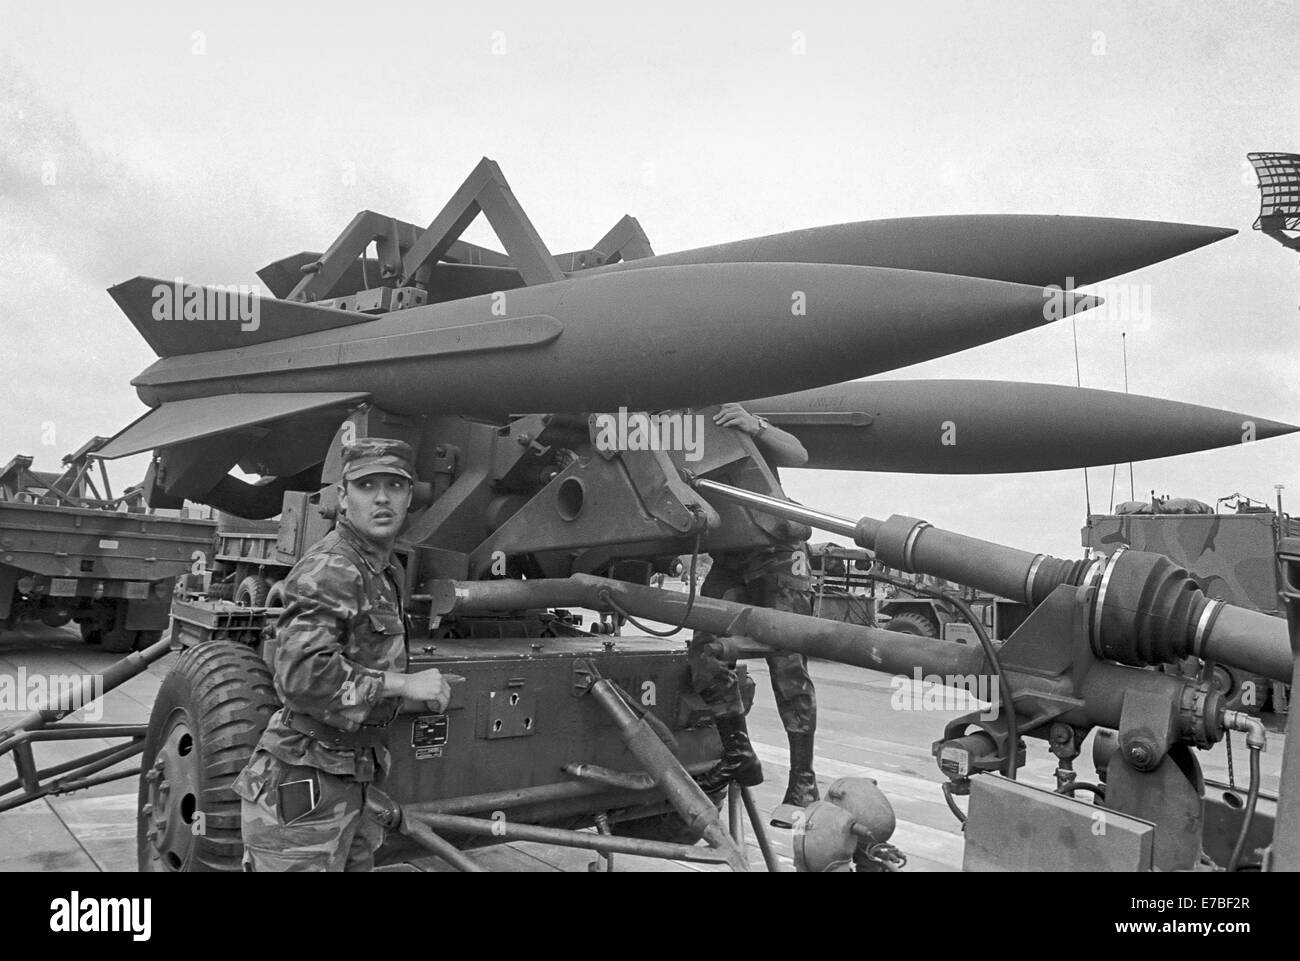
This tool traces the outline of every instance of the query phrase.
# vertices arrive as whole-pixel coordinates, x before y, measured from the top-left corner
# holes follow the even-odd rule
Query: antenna
[[[1124,383],[1124,389],[1126,396],[1129,392],[1129,388],[1127,364],[1126,332],[1122,331],[1121,336],[1122,340]],[[1133,472],[1133,465],[1131,461],[1128,463],[1130,478],[1130,499],[1135,501],[1135,492]]]
[[[1074,357],[1076,368],[1076,386],[1081,388],[1081,380],[1078,345],[1077,330],[1077,319],[1072,315],[1071,319],[1072,323],[1074,353]],[[1086,465],[1083,469],[1085,488],[1085,502],[1086,516],[1091,517],[1090,494],[1087,469]]]

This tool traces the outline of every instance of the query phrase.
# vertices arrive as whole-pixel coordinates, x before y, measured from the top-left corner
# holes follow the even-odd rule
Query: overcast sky
[[[1300,151],[1300,88],[1295,67],[1300,15],[1295,3],[910,3],[876,11],[865,6],[739,5],[483,4],[441,13],[430,4],[180,4],[44,5],[3,1],[0,16],[0,465],[21,451],[47,470],[94,433],[110,435],[144,411],[128,381],[154,358],[104,290],[139,273],[219,284],[254,283],[258,267],[300,249],[322,249],[364,207],[426,224],[482,155],[496,160],[552,251],[590,247],[624,212],[638,217],[658,253],[829,222],[942,213],[1064,213],[1157,219],[1237,227],[1239,236],[1122,279],[1150,287],[1149,323],[1101,311],[1078,319],[1079,361],[1084,386],[1123,389],[1120,331],[1127,330],[1132,391],[1300,422],[1300,278],[1296,256],[1251,229],[1259,198],[1244,155],[1252,149]],[[1077,556],[1084,505],[1083,471],[962,477],[788,471],[787,493],[808,504],[847,515],[903,513],[1019,547]],[[1211,501],[1234,490],[1270,500],[1281,482],[1300,514],[1300,438],[1136,464],[1136,487]],[[977,377],[1074,384],[1076,374],[1069,321],[889,375]],[[1089,471],[1094,510],[1110,505],[1110,467]],[[121,462],[116,486],[140,480],[143,461]],[[499,246],[480,222],[465,237]]]

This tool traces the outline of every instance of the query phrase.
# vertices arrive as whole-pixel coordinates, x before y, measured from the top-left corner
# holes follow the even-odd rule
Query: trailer
[[[53,628],[76,622],[85,641],[119,653],[146,647],[158,640],[167,626],[175,579],[190,570],[211,541],[215,525],[211,520],[187,516],[167,516],[147,510],[136,487],[115,498],[95,452],[105,439],[96,438],[64,459],[65,469],[61,474],[33,471],[31,456],[16,456],[0,472],[0,627],[9,628],[24,620],[37,620]],[[102,492],[90,474],[98,468]]]

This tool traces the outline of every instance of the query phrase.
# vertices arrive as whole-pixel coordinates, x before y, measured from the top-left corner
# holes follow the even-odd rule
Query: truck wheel
[[[904,612],[891,616],[886,629],[890,631],[932,638],[936,638],[938,634],[937,628],[929,618],[923,615],[911,612]]]
[[[282,609],[285,605],[285,599],[284,580],[282,579],[275,582],[268,590],[266,600],[266,606],[269,608],[278,608]]]
[[[153,706],[142,757],[137,826],[138,867],[141,872],[240,872],[242,850],[240,800],[230,787],[251,756],[271,714],[280,707],[269,670],[254,650],[232,642],[212,641],[196,645],[182,653],[160,687]]]
[[[78,626],[80,630],[82,640],[87,644],[94,645],[98,645],[102,643],[103,637],[103,632],[98,621],[78,621]]]
[[[238,606],[247,607],[266,607],[269,585],[264,578],[255,575],[251,575],[244,578],[237,587],[234,596],[234,601]]]

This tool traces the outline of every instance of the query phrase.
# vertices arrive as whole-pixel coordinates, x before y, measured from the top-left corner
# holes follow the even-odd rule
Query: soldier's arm
[[[723,404],[714,420],[719,426],[730,427],[741,431],[751,436],[764,455],[772,465],[780,467],[799,467],[807,463],[808,455],[804,446],[794,435],[770,424],[764,429],[758,417],[746,411],[739,403]]]
[[[363,586],[361,574],[347,559],[329,553],[305,557],[285,581],[286,608],[277,625],[276,679],[288,707],[344,730],[356,730],[379,699],[397,694],[386,672],[357,665],[344,656],[342,642],[348,621],[358,615]]]

